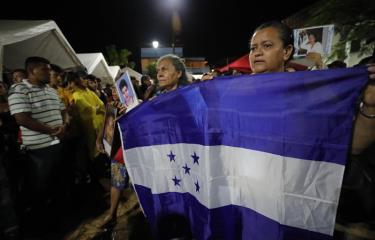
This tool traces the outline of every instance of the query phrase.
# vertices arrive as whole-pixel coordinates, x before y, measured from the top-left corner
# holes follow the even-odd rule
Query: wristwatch
[[[371,119],[375,118],[375,114],[367,114],[364,110],[363,108],[365,104],[363,103],[365,102],[361,102],[359,108],[359,110],[360,114],[367,118],[371,118]]]

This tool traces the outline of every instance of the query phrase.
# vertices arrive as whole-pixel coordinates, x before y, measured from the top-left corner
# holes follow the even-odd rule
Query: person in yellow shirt
[[[104,122],[105,107],[104,104],[95,93],[88,89],[83,85],[82,80],[76,73],[71,72],[67,74],[66,79],[68,84],[68,88],[74,90],[71,96],[70,105],[74,107],[76,110],[78,121],[82,128],[84,140],[89,154],[90,159],[93,160],[99,153],[96,149],[95,144],[98,133],[102,130]]]

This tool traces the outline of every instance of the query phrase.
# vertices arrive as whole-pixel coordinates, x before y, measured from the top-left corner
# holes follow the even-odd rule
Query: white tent
[[[32,56],[38,56],[46,58],[52,63],[56,64],[64,68],[78,67],[82,65],[75,52],[68,42],[59,28],[54,21],[50,20],[0,20],[0,57],[1,65],[11,70],[17,68],[24,68],[24,62],[27,57]],[[0,69],[1,74],[3,71],[2,67]]]
[[[78,57],[86,68],[88,73],[96,76],[102,79],[103,83],[114,83],[114,79],[111,74],[111,72],[105,59],[102,53],[81,53],[76,55],[78,56]]]
[[[126,71],[128,71],[129,76],[131,77],[135,77],[138,81],[140,84],[141,82],[141,80],[142,74],[141,74],[138,72],[128,67],[123,68],[121,70],[121,74],[122,74]]]
[[[109,66],[109,68],[111,75],[112,76],[114,80],[116,80],[120,73],[120,68],[117,64],[116,66]]]

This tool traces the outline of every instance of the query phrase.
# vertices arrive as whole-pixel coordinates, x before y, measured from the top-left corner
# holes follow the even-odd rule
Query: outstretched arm
[[[373,64],[368,67],[369,75],[370,80],[365,90],[360,110],[357,115],[354,127],[351,152],[353,154],[359,154],[375,141],[375,64]]]

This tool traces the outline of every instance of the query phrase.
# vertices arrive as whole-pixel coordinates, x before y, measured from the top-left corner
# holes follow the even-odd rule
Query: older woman
[[[105,217],[101,225],[102,228],[109,230],[113,228],[117,223],[117,211],[119,204],[122,190],[126,188],[128,184],[128,177],[125,166],[125,160],[123,157],[122,149],[120,146],[115,153],[111,165],[111,204],[109,212]],[[157,78],[159,82],[159,90],[156,95],[160,95],[174,90],[184,85],[188,84],[185,66],[181,58],[175,55],[169,54],[161,57],[157,62]],[[127,109],[117,103],[118,97],[116,91],[112,91],[114,99],[113,105],[118,108],[118,114],[121,115]],[[97,148],[100,152],[105,152],[101,143],[102,135],[97,140]]]
[[[188,77],[187,77],[185,65],[181,58],[175,55],[170,54],[162,56],[158,59],[157,64],[157,78],[159,86],[159,90],[157,94],[158,95],[174,90],[180,87],[188,84]]]

